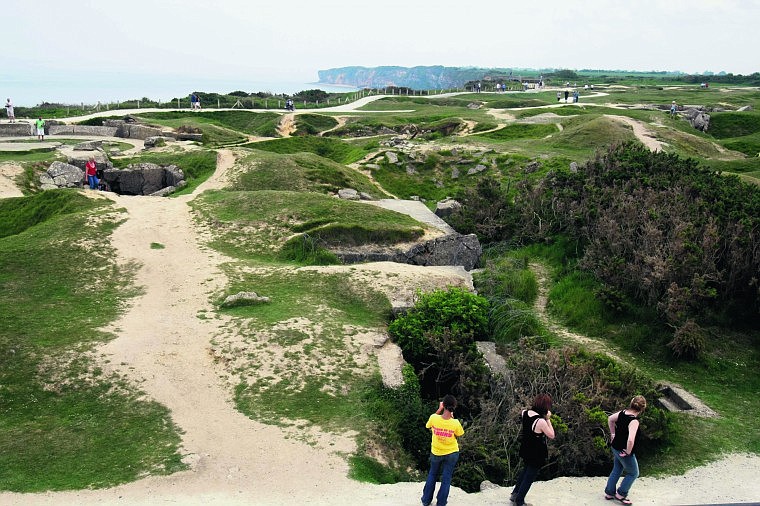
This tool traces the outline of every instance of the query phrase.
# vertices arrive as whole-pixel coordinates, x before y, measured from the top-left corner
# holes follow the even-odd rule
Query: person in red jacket
[[[96,173],[97,175],[96,163],[94,157],[91,156],[87,162],[85,167],[85,171],[87,179],[90,189],[94,190],[98,189],[99,182]]]

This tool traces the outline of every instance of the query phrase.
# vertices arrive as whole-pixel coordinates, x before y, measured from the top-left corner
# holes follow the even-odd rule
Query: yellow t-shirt
[[[447,455],[459,451],[457,437],[463,436],[464,432],[462,425],[456,418],[444,419],[438,414],[432,414],[426,424],[426,428],[430,428],[432,432],[431,453],[438,456]]]

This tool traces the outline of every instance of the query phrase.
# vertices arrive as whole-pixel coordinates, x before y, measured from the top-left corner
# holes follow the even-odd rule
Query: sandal
[[[621,504],[628,505],[632,505],[633,503],[628,498],[624,496],[619,496],[617,493],[615,496],[615,499],[619,501]]]
[[[615,499],[615,497],[614,495],[610,495],[605,493],[604,496],[605,500],[611,500]]]

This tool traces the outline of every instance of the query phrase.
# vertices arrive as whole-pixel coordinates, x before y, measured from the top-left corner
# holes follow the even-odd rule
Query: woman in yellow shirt
[[[459,450],[457,438],[465,434],[462,425],[453,415],[457,405],[455,397],[447,394],[440,403],[437,411],[430,416],[425,428],[431,429],[432,436],[430,462],[430,470],[423,491],[421,501],[423,506],[429,506],[432,501],[438,472],[441,471],[441,485],[436,498],[438,506],[446,506],[453,472],[459,457]]]

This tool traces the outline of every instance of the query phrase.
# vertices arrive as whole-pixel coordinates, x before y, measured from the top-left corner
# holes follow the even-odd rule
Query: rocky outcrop
[[[102,141],[98,140],[91,140],[93,141],[88,141],[77,144],[72,148],[75,151],[89,151],[102,150]]]
[[[359,263],[364,262],[387,261],[425,266],[462,266],[467,272],[476,266],[482,253],[482,248],[475,234],[464,235],[455,233],[445,235],[418,243],[407,249],[403,250],[376,245],[348,250],[330,250],[345,263]]]
[[[184,175],[181,169],[173,165],[164,167],[149,162],[131,165],[124,169],[117,169],[111,168],[104,171],[103,178],[111,190],[122,195],[151,195],[161,191],[168,187],[177,187],[184,184]]]
[[[688,109],[683,112],[684,117],[688,120],[692,127],[698,130],[705,132],[708,130],[709,126],[710,119],[710,115],[703,111],[699,109],[694,108],[692,109]]]
[[[163,131],[163,129],[145,125],[134,122],[134,119],[123,119],[121,120],[104,120],[104,126],[115,128],[115,136],[118,137],[144,140],[149,137],[171,136],[175,135]]]
[[[173,138],[162,136],[151,136],[144,139],[144,148],[149,148],[165,146],[167,141],[175,140]]]
[[[503,374],[507,371],[506,362],[503,356],[499,355],[496,350],[496,344],[492,341],[477,341],[476,344],[478,351],[482,354],[484,359],[490,370],[494,374]]]
[[[445,218],[451,215],[462,207],[462,203],[450,198],[448,198],[441,201],[437,202],[435,211],[434,211],[436,215],[442,218]]]
[[[255,292],[239,292],[225,298],[221,305],[223,307],[230,308],[228,307],[248,306],[261,304],[270,302],[270,298],[265,296],[260,296]]]
[[[50,166],[45,173],[41,174],[39,178],[42,190],[62,188],[78,188],[83,186],[84,176],[84,171],[76,166],[55,160]]]

